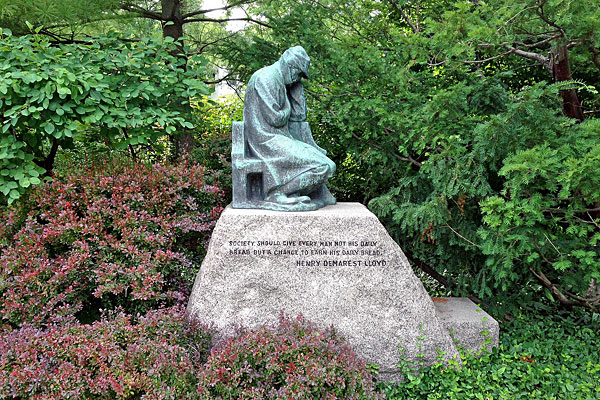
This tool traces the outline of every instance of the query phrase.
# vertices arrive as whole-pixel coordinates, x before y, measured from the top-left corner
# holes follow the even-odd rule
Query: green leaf
[[[191,123],[187,121],[183,121],[182,123],[181,121],[181,125],[186,128],[191,129],[195,128],[193,127],[195,126]]]

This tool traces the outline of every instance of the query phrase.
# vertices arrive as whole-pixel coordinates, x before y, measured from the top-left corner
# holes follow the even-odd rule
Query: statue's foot
[[[301,203],[310,203],[311,199],[307,196],[298,196],[294,195],[292,196],[288,196],[282,193],[273,193],[265,198],[265,201],[278,204],[285,205],[291,205]]]
[[[262,204],[262,208],[270,210],[279,211],[290,212],[313,211],[318,209],[322,207],[322,205],[314,201],[306,203],[307,202],[300,202],[292,204],[284,204],[265,201]]]
[[[315,209],[319,209],[325,206],[326,205],[322,200],[318,199],[314,199],[313,201],[312,199],[312,204],[314,204],[317,208]]]
[[[323,187],[323,194],[321,198],[318,200],[320,200],[326,205],[332,205],[336,204],[336,200],[329,190],[324,184]]]
[[[322,207],[318,205],[318,204],[313,201],[314,202],[304,203],[299,203],[289,206],[290,207],[287,211],[313,211],[318,209]]]
[[[311,202],[311,198],[309,196],[297,195],[294,194],[289,196],[290,198],[294,198],[298,200],[299,202],[304,203],[309,203]]]
[[[322,186],[310,195],[313,202],[317,201],[321,203],[321,206],[333,205],[336,204],[336,200],[329,190],[326,185],[323,184]]]

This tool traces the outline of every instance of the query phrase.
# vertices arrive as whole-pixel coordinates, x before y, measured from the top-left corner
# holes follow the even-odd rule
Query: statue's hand
[[[299,82],[292,85],[288,90],[288,98],[290,102],[291,106],[291,111],[290,120],[295,121],[306,121],[307,115],[306,101],[302,82]]]

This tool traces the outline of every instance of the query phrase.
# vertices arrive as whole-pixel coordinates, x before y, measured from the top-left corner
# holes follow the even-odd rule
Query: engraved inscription
[[[293,265],[300,267],[362,267],[378,267],[386,266],[388,262],[383,256],[381,250],[377,248],[378,241],[346,241],[324,240],[298,240],[290,241],[268,240],[232,240],[227,243],[229,255],[240,256],[272,256],[291,257]]]

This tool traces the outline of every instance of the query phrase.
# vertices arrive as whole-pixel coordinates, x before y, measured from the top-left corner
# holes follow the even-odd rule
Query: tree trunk
[[[553,73],[555,82],[559,82],[572,80],[572,77],[569,62],[567,45],[561,44],[557,48],[554,54]],[[574,118],[580,121],[584,121],[584,117],[581,104],[575,89],[570,89],[568,90],[561,90],[560,94],[563,100],[562,108],[565,115],[571,118]]]
[[[178,50],[177,55],[183,55],[183,22],[181,6],[181,0],[161,0],[162,14],[163,21],[162,23],[163,37],[170,37],[179,42],[177,48]]]
[[[182,0],[161,0],[163,22],[162,23],[163,37],[170,37],[177,41],[177,47],[174,55],[185,58],[183,38],[183,27],[184,21],[182,15]],[[180,160],[187,157],[191,152],[195,145],[195,140],[193,131],[181,127],[179,131],[173,136],[174,151],[173,155],[176,160]],[[187,114],[191,112],[191,108],[186,98],[182,105],[180,105],[182,114]],[[185,63],[182,67],[185,68]]]
[[[52,145],[49,154],[42,159],[34,159],[34,163],[40,167],[44,168],[45,170],[44,176],[52,176],[54,163],[56,158],[57,152],[59,148],[59,143],[57,139],[53,137],[52,141]]]

